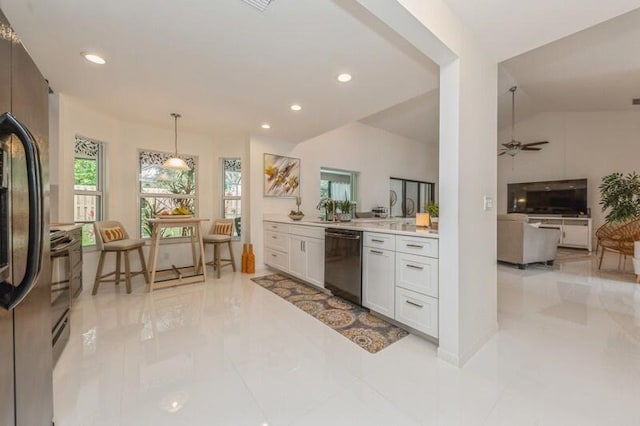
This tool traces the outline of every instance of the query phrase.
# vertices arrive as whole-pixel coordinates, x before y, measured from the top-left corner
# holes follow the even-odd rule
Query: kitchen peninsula
[[[294,221],[286,217],[273,215],[264,217],[264,252],[266,265],[320,288],[331,287],[328,282],[325,287],[325,267],[336,261],[335,257],[344,256],[347,250],[328,246],[333,230],[350,231],[355,250],[359,252],[357,260],[343,263],[343,268],[350,268],[361,278],[361,283],[355,283],[361,293],[360,303],[374,313],[399,324],[422,336],[432,339],[438,339],[438,254],[439,234],[434,230],[416,227],[413,219],[357,219],[350,222]]]

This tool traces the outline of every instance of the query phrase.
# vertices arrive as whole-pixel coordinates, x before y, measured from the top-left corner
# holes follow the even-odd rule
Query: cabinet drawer
[[[404,236],[397,236],[395,248],[397,252],[426,256],[437,258],[438,256],[438,239]]]
[[[265,237],[264,243],[265,247],[280,251],[286,253],[288,252],[289,240],[288,235],[277,232],[265,231],[264,235]]]
[[[395,319],[401,323],[436,338],[438,337],[438,299],[427,296],[402,288],[396,287],[396,296]]]
[[[365,232],[364,235],[364,246],[369,247],[378,248],[388,250],[395,250],[395,240],[396,236],[392,234]]]
[[[288,233],[289,231],[289,225],[281,223],[275,222],[264,222],[264,230],[272,231],[273,232],[277,232]]]
[[[396,285],[422,294],[434,297],[438,297],[438,259],[402,253],[396,253]]]
[[[272,249],[266,248],[265,251],[265,257],[264,262],[265,264],[279,269],[283,271],[287,272],[289,268],[288,261],[288,254],[277,251]]]
[[[321,227],[308,226],[298,225],[288,225],[289,234],[307,237],[319,239],[324,239],[325,228]]]

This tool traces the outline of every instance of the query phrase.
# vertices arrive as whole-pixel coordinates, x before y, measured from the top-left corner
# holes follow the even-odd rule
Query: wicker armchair
[[[600,269],[602,265],[604,254],[607,250],[619,254],[618,268],[620,268],[620,263],[622,256],[626,257],[629,256],[633,257],[634,253],[634,242],[640,240],[640,218],[639,218],[626,223],[618,225],[607,224],[600,227],[596,233],[598,239],[597,246],[601,248],[599,264],[598,268]]]

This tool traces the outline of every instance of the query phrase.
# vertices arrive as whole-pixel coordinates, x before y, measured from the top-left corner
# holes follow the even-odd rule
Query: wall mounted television
[[[512,213],[519,213],[549,215],[578,216],[589,214],[587,200],[587,179],[581,179],[546,181],[508,184],[508,205],[507,212]]]

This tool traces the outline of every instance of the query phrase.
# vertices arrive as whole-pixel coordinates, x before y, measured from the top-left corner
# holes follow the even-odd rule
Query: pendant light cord
[[[171,117],[172,115],[174,118],[174,141],[175,153],[175,157],[178,158],[178,154],[177,135],[177,121],[181,116],[180,114],[176,113],[171,113]]]

